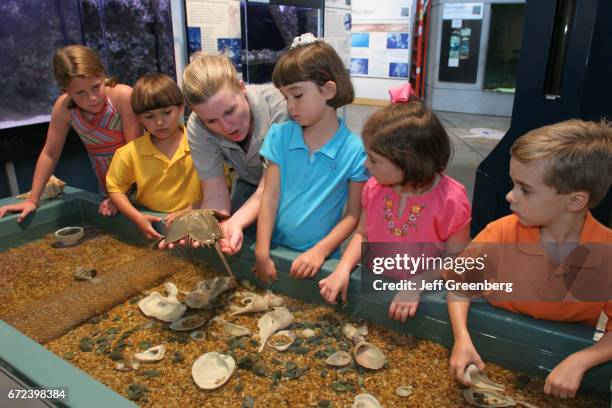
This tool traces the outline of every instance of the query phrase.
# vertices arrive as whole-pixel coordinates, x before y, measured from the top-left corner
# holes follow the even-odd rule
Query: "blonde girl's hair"
[[[347,70],[342,61],[334,49],[321,39],[311,43],[294,47],[281,56],[275,66],[272,77],[274,85],[278,88],[296,83],[297,82],[310,81],[322,87],[329,80],[336,84],[336,95],[326,103],[330,106],[338,108],[351,103],[354,99],[354,90]]]
[[[137,114],[141,114],[145,112],[172,106],[182,106],[183,102],[183,97],[181,91],[176,82],[166,75],[158,73],[144,75],[136,82],[131,95],[131,104],[133,111]]]
[[[373,114],[365,123],[362,133],[364,144],[367,149],[387,158],[402,170],[404,176],[401,185],[422,188],[433,182],[436,176],[444,171],[452,153],[452,148],[449,136],[434,113],[417,100],[412,102],[389,105]]]
[[[517,139],[513,144],[510,151],[512,157],[522,163],[528,163],[540,160],[546,160],[546,164],[543,176],[543,180],[545,184],[556,189],[559,194],[567,194],[579,191],[587,191],[590,196],[588,204],[589,208],[595,207],[605,196],[612,181],[612,126],[608,121],[594,122],[573,119],[562,122],[534,129]]]
[[[215,55],[202,52],[197,52],[192,56],[192,60],[184,70],[182,86],[183,94],[188,105],[192,107],[198,104],[205,103],[220,90],[227,87],[237,93],[241,91],[240,80],[236,71],[229,58],[225,55]]]
[[[88,78],[102,76],[106,77],[105,69],[100,57],[90,48],[80,45],[70,45],[57,50],[53,58],[53,66],[55,79],[60,88],[65,92],[71,80],[76,77],[83,77]],[[105,79],[105,85],[110,86],[115,84],[114,78]]]

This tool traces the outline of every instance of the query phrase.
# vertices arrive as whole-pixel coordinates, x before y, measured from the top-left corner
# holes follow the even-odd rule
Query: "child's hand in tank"
[[[566,358],[554,368],[545,380],[544,391],[547,394],[562,398],[574,398],[579,387],[586,370],[579,356],[576,352]]]
[[[485,365],[469,338],[463,339],[456,339],[454,344],[449,362],[449,372],[451,376],[455,378],[461,383],[465,385],[470,385],[465,381],[464,376],[465,370],[469,364],[475,364],[483,372],[485,368]]]
[[[254,270],[256,276],[265,283],[269,283],[273,281],[278,279],[277,272],[274,263],[269,255],[267,256],[256,256],[256,262]]]
[[[410,318],[414,317],[418,308],[420,296],[419,292],[407,291],[400,291],[395,296],[389,308],[388,314],[389,318],[404,322],[410,317]]]
[[[241,249],[243,241],[243,231],[241,227],[232,222],[231,218],[221,224],[224,234],[225,238],[218,240],[222,251],[227,254],[232,255],[236,253]]]
[[[337,300],[339,293],[341,296],[342,303],[346,303],[350,276],[350,270],[344,269],[339,265],[333,273],[319,282],[321,296],[330,304],[337,304]]]
[[[5,214],[11,212],[21,212],[17,218],[17,222],[20,223],[27,217],[27,215],[33,212],[37,209],[37,205],[31,201],[27,200],[16,204],[5,205],[0,208],[0,218],[4,217]]]
[[[292,263],[289,275],[295,278],[304,279],[314,277],[317,273],[325,260],[325,255],[314,247],[299,255]]]
[[[161,221],[160,217],[145,214],[141,214],[141,215],[136,222],[136,226],[144,236],[148,239],[160,239],[164,237],[160,233],[156,231],[152,224]]]
[[[118,211],[116,207],[109,198],[105,198],[100,204],[99,206],[98,213],[99,213],[104,216],[114,216],[116,215]]]

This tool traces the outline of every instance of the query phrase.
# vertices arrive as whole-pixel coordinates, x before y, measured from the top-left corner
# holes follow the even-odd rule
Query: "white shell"
[[[478,368],[475,364],[469,364],[464,373],[464,381],[470,384],[472,388],[479,390],[498,391],[505,391],[505,386],[496,383],[491,380],[481,371]]]
[[[367,325],[360,326],[362,327],[357,328],[351,324],[347,323],[348,324],[344,324],[341,330],[344,336],[348,339],[352,341],[356,344],[360,342],[364,341],[368,333]]]
[[[403,397],[407,397],[414,393],[414,387],[410,385],[401,385],[396,388],[396,394],[399,396]]]
[[[382,408],[381,404],[378,401],[375,397],[370,394],[360,394],[356,395],[353,403],[352,408]]]
[[[208,308],[216,298],[222,293],[233,288],[234,286],[234,282],[231,277],[223,276],[205,280],[198,282],[194,290],[186,294],[185,304],[191,308]]]
[[[138,306],[143,313],[147,316],[156,318],[163,321],[172,322],[180,318],[186,310],[186,306],[181,303],[173,296],[164,297],[157,292],[153,292],[139,301]]]
[[[291,331],[287,330],[281,330],[270,337],[267,342],[267,345],[279,351],[284,351],[288,349],[292,345],[296,338],[296,337]],[[282,342],[284,339],[284,343]]]
[[[222,354],[215,352],[209,352],[199,357],[194,363],[192,367],[192,376],[195,382],[200,388],[210,390],[218,388],[227,382],[235,369],[235,361],[231,356]]]
[[[249,335],[251,334],[251,330],[245,327],[231,323],[219,317],[214,317],[211,321],[217,324],[221,329],[220,335],[224,338],[239,337]]]
[[[272,334],[289,326],[293,322],[294,318],[293,316],[286,307],[277,307],[272,311],[267,313],[259,319],[258,323],[260,340],[261,343],[258,352],[262,352],[268,339]]]
[[[347,365],[351,363],[352,359],[350,355],[350,354],[345,351],[338,351],[333,354],[326,359],[325,362],[326,364],[337,367],[342,367]]]
[[[277,307],[283,304],[283,299],[275,295],[269,290],[264,296],[251,292],[241,292],[242,299],[241,302],[244,307],[240,307],[233,305],[229,308],[232,310],[231,316],[232,316],[244,313],[251,313],[263,311],[267,311],[271,307]]]
[[[77,244],[80,239],[84,237],[85,233],[83,228],[78,226],[74,227],[70,226],[72,227],[67,227],[57,230],[54,235],[64,246],[73,246]]]
[[[364,341],[362,341],[355,346],[354,353],[354,357],[356,362],[361,366],[369,369],[376,370],[382,368],[386,361],[386,359],[384,355],[380,349],[372,344]]]
[[[301,331],[302,337],[303,337],[307,339],[312,337],[316,336],[316,334],[315,330],[311,329],[305,329]]]
[[[469,388],[464,390],[463,394],[466,401],[470,404],[479,407],[495,408],[512,406],[516,406],[516,401],[512,398],[490,390],[478,390],[471,388]]]
[[[115,368],[116,370],[121,371],[137,370],[140,366],[140,362],[132,360],[133,361],[127,362],[129,363],[123,362],[117,362]]]
[[[166,349],[165,345],[159,345],[150,348],[140,353],[135,353],[134,357],[137,361],[142,362],[150,362],[159,361],[163,359],[165,355]]]
[[[172,282],[168,282],[164,284],[164,289],[166,292],[166,296],[169,297],[176,297],[178,294],[178,290],[177,286],[173,283]]]

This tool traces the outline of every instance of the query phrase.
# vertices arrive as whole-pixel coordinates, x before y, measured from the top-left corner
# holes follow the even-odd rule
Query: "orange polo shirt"
[[[486,299],[494,306],[530,316],[534,318],[556,321],[575,322],[596,326],[602,310],[609,318],[605,328],[612,331],[612,303],[609,296],[610,291],[612,268],[609,263],[612,258],[609,249],[612,242],[612,230],[599,223],[587,212],[579,243],[599,245],[597,250],[591,251],[585,259],[581,259],[580,267],[587,272],[589,286],[584,286],[603,295],[595,295],[600,301],[511,301],[507,300],[499,301]],[[474,239],[472,243],[516,244],[516,252],[524,255],[516,262],[506,262],[498,267],[506,270],[505,274],[512,273],[516,274],[524,272],[525,266],[530,270],[522,275],[528,282],[530,294],[540,292],[545,298],[547,291],[547,285],[551,285],[551,281],[564,279],[564,271],[549,261],[543,248],[536,244],[540,243],[540,227],[527,227],[520,224],[516,215],[509,215],[489,224]],[[572,281],[580,285],[583,281]],[[588,270],[591,269],[590,276]]]

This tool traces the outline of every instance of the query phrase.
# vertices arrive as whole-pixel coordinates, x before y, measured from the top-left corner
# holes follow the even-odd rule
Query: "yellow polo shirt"
[[[202,199],[202,194],[200,182],[196,173],[185,133],[182,138],[181,142],[173,157],[169,159],[153,145],[150,134],[146,131],[145,134],[120,148],[115,152],[106,177],[107,188],[108,192],[127,193],[130,187],[135,183],[136,187],[135,202],[157,212],[171,212],[183,209]]]

